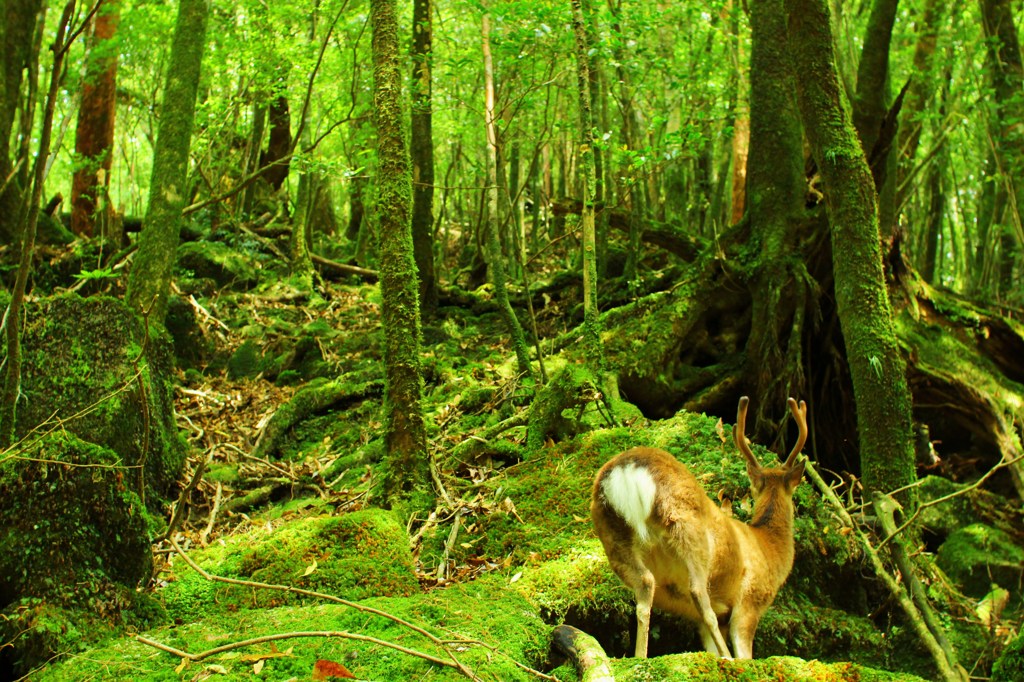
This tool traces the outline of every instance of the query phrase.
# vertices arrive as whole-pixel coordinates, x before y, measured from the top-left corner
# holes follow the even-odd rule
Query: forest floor
[[[733,500],[734,513],[744,519],[751,509],[744,468],[721,419],[683,412],[663,421],[636,417],[629,424],[610,427],[597,401],[584,402],[572,417],[578,432],[531,450],[526,444],[525,418],[534,389],[518,375],[486,287],[475,293],[478,307],[450,306],[424,325],[425,412],[437,508],[405,519],[379,505],[382,424],[379,291],[374,284],[328,283],[313,297],[296,296],[278,284],[248,292],[188,297],[199,327],[215,347],[206,366],[181,371],[175,393],[178,423],[193,448],[185,473],[187,515],[171,539],[157,547],[158,564],[149,591],[166,617],[163,624],[73,656],[33,677],[40,680],[81,679],[338,679],[577,679],[577,673],[551,652],[552,627],[565,622],[592,634],[612,656],[626,656],[635,627],[631,595],[611,572],[589,523],[592,476],[609,457],[635,444],[665,447],[685,460],[714,498]],[[615,680],[742,679],[909,680],[934,676],[930,661],[877,580],[865,574],[864,556],[836,516],[806,483],[797,493],[797,563],[790,580],[762,622],[754,647],[761,660],[729,663],[700,652],[695,630],[677,618],[658,613],[652,623],[651,661],[613,658]],[[984,672],[1015,627],[980,635],[974,614],[948,613],[964,667]],[[573,301],[555,300],[539,316],[543,347],[569,328]],[[330,395],[275,427],[275,422],[315,389]],[[546,358],[549,377],[569,361],[555,351]],[[495,431],[507,419],[518,425]]]

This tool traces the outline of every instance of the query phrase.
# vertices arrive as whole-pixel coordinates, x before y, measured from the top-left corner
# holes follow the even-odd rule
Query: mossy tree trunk
[[[746,180],[746,202],[752,239],[759,245],[759,255],[751,283],[752,316],[750,336],[747,343],[747,376],[752,378],[758,422],[771,413],[778,414],[790,395],[802,395],[806,392],[803,370],[804,315],[810,295],[807,272],[798,244],[800,228],[805,224],[804,206],[805,186],[803,156],[803,136],[795,93],[795,84],[786,27],[784,0],[754,0],[751,4],[750,135]]]
[[[7,448],[13,443],[16,423],[17,403],[21,393],[22,356],[21,349],[21,322],[27,283],[34,255],[36,234],[47,160],[50,153],[53,120],[59,86],[63,77],[65,56],[70,45],[64,42],[75,3],[67,3],[65,7],[52,45],[53,61],[50,73],[50,80],[39,138],[39,147],[33,164],[32,185],[27,204],[19,212],[18,220],[25,222],[22,237],[20,262],[5,319],[6,358],[4,358],[5,371],[3,389],[0,398],[0,448]]]
[[[891,141],[882,140],[882,125],[891,102],[889,71],[889,53],[898,0],[873,0],[858,68],[857,89],[853,106],[853,121],[862,143],[865,154],[871,157],[877,144],[888,148],[873,161],[875,165],[874,174],[878,196],[878,219],[882,234],[891,235],[895,228],[895,156],[892,152]]]
[[[594,82],[591,74],[590,35],[582,0],[571,0],[576,50],[578,103],[580,121],[579,168],[582,178],[583,195],[581,221],[582,225],[582,254],[584,315],[582,340],[584,353],[594,375],[600,378],[602,395],[606,404],[614,415],[621,410],[617,376],[608,370],[601,338],[601,324],[598,303],[598,257],[595,212],[599,188],[598,171],[595,161],[596,148],[593,131],[592,96],[591,86]]]
[[[423,383],[420,356],[421,335],[416,266],[413,255],[411,227],[412,186],[409,155],[404,136],[398,31],[395,0],[370,0],[372,35],[374,117],[377,131],[377,214],[386,380],[385,400],[386,414],[385,442],[389,473],[385,482],[385,493],[390,504],[405,504],[417,508],[429,506],[429,465],[422,409]]]
[[[118,47],[114,39],[120,19],[120,0],[107,0],[95,16],[89,37],[89,51],[76,130],[75,152],[87,165],[75,171],[72,182],[71,205],[71,229],[77,235],[94,236],[97,219],[96,213],[99,209],[108,215],[113,211],[105,196],[112,164],[116,102],[115,94],[118,59]]]
[[[139,238],[139,246],[128,282],[127,302],[136,311],[147,314],[151,324],[163,326],[185,204],[189,154],[210,5],[208,0],[182,0],[179,7],[168,67],[154,156],[145,226]]]
[[[434,169],[432,125],[432,0],[413,0],[413,37],[412,50],[413,70],[411,82],[411,135],[410,139],[413,180],[413,200],[412,229],[415,261],[417,266],[421,309],[425,312],[432,312],[438,305],[438,295],[434,262],[433,217]]]
[[[1024,87],[1024,66],[1011,0],[980,0],[984,31],[987,40],[988,56],[986,62],[989,79],[994,91],[994,100],[989,116],[989,126],[994,143],[998,182],[1005,186],[1008,202],[1004,226],[999,236],[998,256],[994,270],[999,295],[1005,297],[1012,287],[1012,272],[1016,255],[1024,241],[1024,225],[1021,217],[1024,211],[1024,103],[1021,92]],[[999,214],[993,218],[999,222]]]
[[[42,0],[6,0],[0,7],[0,98],[0,241],[9,244],[17,239],[23,228],[19,221],[19,212],[25,187],[18,180],[17,163],[26,164],[28,159],[12,159],[10,145],[16,116],[22,104],[22,72],[33,61],[32,54],[35,43],[33,36],[42,4]]]
[[[499,235],[498,143],[495,119],[495,100],[493,66],[490,45],[490,17],[485,7],[482,19],[481,30],[485,88],[485,122],[487,141],[487,168],[486,173],[487,219],[484,227],[488,269],[499,309],[503,315],[516,356],[519,372],[528,377],[533,377],[524,331],[509,300],[507,288],[507,275]]]
[[[886,491],[905,486],[916,479],[911,427],[911,398],[906,379],[906,368],[895,334],[892,312],[882,266],[874,182],[849,114],[849,107],[837,76],[827,0],[788,0],[790,46],[797,78],[798,99],[806,134],[821,174],[831,231],[836,302],[856,401],[862,475],[868,489]]]

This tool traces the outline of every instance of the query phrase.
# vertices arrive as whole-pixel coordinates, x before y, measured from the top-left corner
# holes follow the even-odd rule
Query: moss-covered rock
[[[16,428],[18,437],[57,426],[87,441],[107,447],[119,456],[126,477],[138,479],[141,466],[145,482],[145,501],[153,509],[172,495],[185,459],[186,446],[175,425],[171,379],[173,359],[168,338],[148,336],[141,321],[122,301],[107,297],[82,298],[73,294],[43,299],[27,304],[23,341],[22,399],[19,403]],[[141,490],[133,481],[131,488]]]
[[[990,591],[992,583],[1009,588],[1019,585],[1024,575],[1024,549],[1014,543],[1011,537],[1004,532],[984,524],[976,523],[956,531],[938,548],[937,563],[953,580],[959,584],[965,593],[976,598],[982,597]]]
[[[0,640],[12,646],[3,653],[4,664],[23,673],[58,653],[74,648],[82,637],[93,640],[119,626],[129,616],[121,611],[134,605],[137,585],[148,578],[152,568],[147,512],[131,485],[137,480],[113,451],[83,441],[70,433],[58,431],[21,444],[12,456],[0,462],[0,548]]]
[[[189,553],[191,557],[208,571],[218,576],[291,586],[353,600],[377,596],[409,595],[419,591],[405,529],[390,511],[368,509],[343,515],[306,518],[289,522],[276,528],[251,532],[242,540]],[[167,586],[158,595],[173,618],[180,622],[190,621],[203,614],[221,611],[225,608],[266,608],[299,602],[310,599],[290,592],[262,590],[208,581],[177,559]]]
[[[180,626],[157,629],[144,634],[147,638],[194,653],[242,639],[292,632],[346,632],[391,642],[450,661],[449,651],[482,679],[514,682],[538,679],[516,663],[540,667],[548,652],[550,629],[538,616],[533,605],[516,592],[508,590],[506,578],[496,577],[407,597],[373,598],[360,603],[420,626],[441,639],[454,643],[445,651],[425,637],[392,620],[336,604],[326,604],[232,611],[222,608]],[[341,663],[360,680],[466,680],[460,672],[372,642],[322,636],[313,636],[251,646],[188,665],[181,674],[175,669],[182,659],[128,638],[51,667],[36,675],[37,682],[53,682],[71,679],[109,679],[154,682],[190,679],[208,670],[225,682],[253,679],[253,664],[264,654],[260,680],[310,679],[318,660]]]
[[[257,264],[255,260],[222,243],[207,241],[183,242],[177,249],[177,267],[191,274],[196,279],[213,279],[220,288],[231,288],[243,290],[252,289],[258,282]]]

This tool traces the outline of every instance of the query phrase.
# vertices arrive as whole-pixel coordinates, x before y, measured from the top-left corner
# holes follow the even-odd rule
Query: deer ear
[[[805,464],[804,460],[801,460],[790,469],[786,474],[786,482],[788,489],[793,490],[799,484],[803,476],[805,468]]]

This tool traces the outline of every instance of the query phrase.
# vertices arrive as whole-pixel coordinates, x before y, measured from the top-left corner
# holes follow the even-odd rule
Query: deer
[[[591,515],[596,535],[600,539],[611,568],[635,595],[637,628],[635,657],[647,658],[651,605],[696,623],[705,650],[722,658],[731,658],[726,632],[736,659],[752,659],[754,635],[762,615],[772,602],[792,569],[794,558],[793,519],[793,494],[804,473],[804,461],[796,462],[807,438],[806,402],[788,398],[788,406],[799,429],[797,442],[781,467],[761,467],[744,433],[749,397],[739,399],[734,441],[744,458],[755,508],[748,525],[711,500],[690,470],[664,449],[637,446],[615,456],[596,473],[592,495]]]

